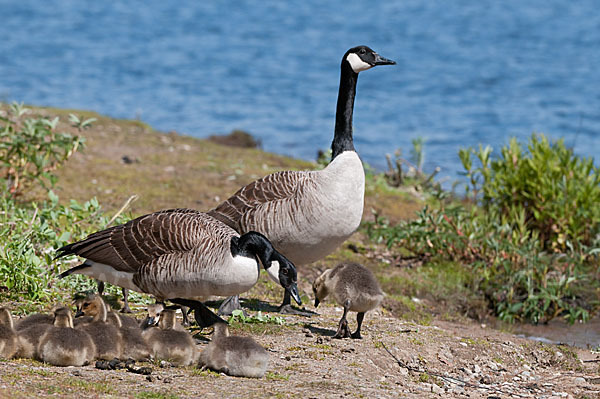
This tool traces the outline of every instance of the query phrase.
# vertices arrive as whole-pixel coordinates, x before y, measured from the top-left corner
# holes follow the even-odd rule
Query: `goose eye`
[[[364,49],[362,49],[358,52],[363,55],[366,54],[366,50]]]

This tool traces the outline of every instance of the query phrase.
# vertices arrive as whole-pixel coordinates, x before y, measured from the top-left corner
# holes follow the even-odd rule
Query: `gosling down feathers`
[[[214,327],[215,329],[212,340],[209,344],[200,354],[199,365],[207,368],[233,376],[256,378],[262,378],[266,371],[269,358],[268,352],[250,337],[234,336],[230,336],[226,323],[215,323]]]
[[[339,326],[334,338],[345,338],[350,337],[358,339],[362,338],[360,331],[364,317],[365,312],[369,311],[379,306],[384,297],[384,295],[377,280],[371,271],[357,263],[341,263],[332,269],[328,269],[321,274],[313,283],[313,292],[315,296],[315,307],[330,294],[332,294],[337,303],[344,307],[344,312],[339,324]],[[346,318],[348,311],[357,311],[357,328],[354,333],[350,333],[348,323]]]
[[[332,146],[332,162],[325,168],[318,171],[283,171],[268,175],[241,188],[229,198],[208,213],[239,232],[256,231],[265,235],[277,249],[296,265],[309,264],[327,256],[352,235],[359,225],[363,214],[365,180],[363,165],[355,150],[353,143],[352,118],[358,73],[379,65],[393,65],[395,62],[382,57],[367,46],[359,46],[347,50],[342,59],[334,135]],[[291,308],[289,293],[285,292],[280,312],[310,315]],[[239,304],[239,300],[233,298],[224,302],[219,314],[230,314]]]
[[[73,318],[70,310],[65,307],[54,310],[54,321],[53,326],[48,327],[46,331],[40,340],[37,351],[41,360],[47,363],[58,366],[82,366],[93,360],[96,354],[96,348],[91,336],[84,331],[73,328]]]
[[[150,327],[145,329],[142,334],[156,359],[162,359],[170,362],[176,366],[187,366],[195,364],[198,359],[198,352],[193,338],[177,323],[175,310],[169,309],[163,309],[158,315],[158,320],[152,317],[152,321],[157,322],[158,327]]]
[[[85,262],[61,274],[61,278],[74,273],[82,274],[126,288],[154,295],[160,301],[166,300],[194,308],[196,319],[201,327],[208,327],[220,319],[200,302],[191,300],[193,298],[213,295],[222,296],[236,295],[246,291],[256,284],[260,270],[259,259],[272,278],[279,282],[300,305],[301,301],[297,289],[297,278],[295,266],[276,250],[262,234],[249,232],[241,236],[225,224],[204,213],[188,209],[174,209],[152,213],[93,234],[82,241],[59,248],[59,257],[74,254],[86,258]]]
[[[122,335],[118,327],[108,321],[108,311],[106,305],[101,297],[95,294],[89,294],[81,304],[76,316],[92,316],[91,321],[82,323],[76,327],[89,334],[92,338],[96,347],[96,359],[109,360],[122,357],[123,347]]]
[[[19,340],[15,331],[12,316],[9,310],[5,308],[0,308],[0,358],[9,359],[15,356],[19,347]]]

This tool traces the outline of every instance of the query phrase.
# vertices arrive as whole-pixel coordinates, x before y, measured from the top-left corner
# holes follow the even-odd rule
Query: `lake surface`
[[[380,169],[386,166],[384,155],[399,147],[408,156],[413,138],[425,137],[426,171],[440,165],[447,183],[457,179],[462,168],[456,152],[462,147],[488,143],[498,150],[513,135],[525,140],[533,132],[543,132],[554,138],[563,137],[579,154],[595,157],[600,153],[600,14],[597,1],[517,0],[493,1],[351,1],[347,0],[287,2],[271,1],[206,2],[122,1],[109,2],[0,0],[3,18],[0,28],[0,100],[51,106],[94,110],[117,118],[138,118],[165,132],[172,130],[200,137],[243,128],[262,140],[264,150],[315,160],[317,150],[328,148],[332,138],[341,55],[350,47],[365,43],[399,65],[374,69],[360,74],[354,119],[356,148],[366,162]]]

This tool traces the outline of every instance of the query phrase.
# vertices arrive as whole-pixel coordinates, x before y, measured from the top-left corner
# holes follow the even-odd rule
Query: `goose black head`
[[[293,299],[300,305],[302,304],[298,291],[297,284],[297,272],[293,263],[286,258],[274,248],[269,240],[263,235],[257,232],[251,231],[238,238],[234,237],[231,242],[231,250],[233,255],[252,256],[258,257],[271,278],[279,283],[282,287],[288,291]]]
[[[302,302],[298,292],[297,283],[297,271],[293,263],[275,250],[271,258],[271,269],[277,268],[278,270],[277,275],[280,285],[289,292],[292,298],[301,306]],[[268,273],[272,275],[275,270],[271,271],[267,270]]]
[[[396,65],[395,61],[383,57],[367,46],[358,46],[348,50],[344,56],[342,62],[347,62],[353,71],[358,74],[360,72],[371,68],[378,65]]]

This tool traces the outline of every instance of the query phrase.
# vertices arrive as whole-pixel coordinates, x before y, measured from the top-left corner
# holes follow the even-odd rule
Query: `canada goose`
[[[221,296],[236,295],[246,291],[256,284],[260,273],[259,259],[273,279],[277,279],[299,304],[301,303],[296,284],[297,278],[295,266],[273,248],[270,242],[261,234],[252,231],[240,236],[233,229],[204,213],[188,209],[172,209],[158,212],[139,217],[124,224],[92,234],[84,240],[60,248],[58,257],[75,254],[86,258],[85,262],[61,274],[61,278],[76,273],[87,275],[119,286],[154,295],[160,301],[169,300],[180,305],[189,306],[195,310],[195,318],[201,327],[207,327],[221,319],[200,302],[189,299],[202,296],[215,295]]]
[[[16,331],[20,331],[28,328],[32,326],[35,326],[43,324],[48,325],[52,325],[54,320],[54,316],[49,314],[35,313],[21,319],[17,322],[15,327]]]
[[[96,353],[96,347],[91,337],[87,332],[73,328],[73,319],[70,309],[62,307],[55,310],[54,315],[54,324],[48,328],[40,340],[37,350],[40,360],[58,366],[82,366],[90,362],[94,357]]]
[[[9,359],[15,356],[19,347],[19,341],[16,333],[14,329],[14,324],[11,313],[5,308],[0,308],[0,358]]]
[[[121,313],[132,313],[132,311],[130,307],[129,308],[129,303],[128,298],[129,290],[125,288],[122,288],[123,302],[123,306],[120,310]],[[97,280],[97,285],[98,295],[101,296],[103,295],[105,284],[102,280]]]
[[[147,343],[143,337],[141,328],[137,324],[133,325],[124,323],[125,317],[122,316],[110,310],[107,315],[107,321],[119,329],[122,337],[123,345],[122,359],[132,359],[138,361],[149,360],[151,355],[150,349]]]
[[[341,73],[336,113],[336,119],[332,149],[332,161],[325,169],[317,171],[283,171],[268,175],[241,188],[235,194],[208,213],[241,233],[253,230],[264,234],[280,252],[297,265],[308,264],[323,258],[332,252],[358,229],[362,217],[364,200],[364,171],[362,163],[354,149],[353,141],[352,120],[358,73],[378,65],[394,65],[394,61],[383,58],[367,46],[359,46],[349,49],[344,55],[341,62]],[[219,310],[219,314],[230,314],[239,304],[239,298],[228,298]],[[283,301],[280,312],[308,315],[291,307],[289,294],[285,292]]]
[[[77,328],[88,333],[92,338],[96,347],[96,358],[103,360],[110,360],[121,357],[123,348],[122,335],[118,328],[107,321],[108,313],[106,305],[100,296],[96,294],[89,294],[82,303],[81,308],[75,316],[93,316],[90,322],[81,324]]]
[[[188,366],[196,363],[198,358],[198,354],[194,340],[186,331],[181,331],[178,327],[175,310],[169,309],[163,309],[158,315],[158,320],[152,318],[153,323],[158,323],[158,328],[154,327],[146,328],[142,334],[156,359],[160,359],[167,360],[176,366]]]
[[[15,329],[17,333],[19,341],[19,350],[15,356],[19,358],[26,358],[39,359],[37,353],[37,349],[41,338],[48,328],[52,326],[54,321],[54,315],[52,314],[35,313],[19,320],[16,324]]]
[[[341,263],[332,269],[328,269],[321,274],[313,283],[313,290],[315,297],[315,307],[331,293],[338,304],[344,306],[344,312],[339,324],[339,326],[334,338],[343,338],[350,337],[360,339],[361,337],[360,331],[365,312],[377,308],[383,299],[384,295],[377,280],[371,271],[359,264],[355,263]],[[357,311],[357,329],[351,335],[346,317],[348,311]]]
[[[229,336],[228,328],[226,323],[214,323],[214,332],[212,340],[206,348],[200,354],[199,365],[220,372],[233,376],[259,378],[263,377],[266,371],[269,355],[267,351],[250,337],[233,336]]]

